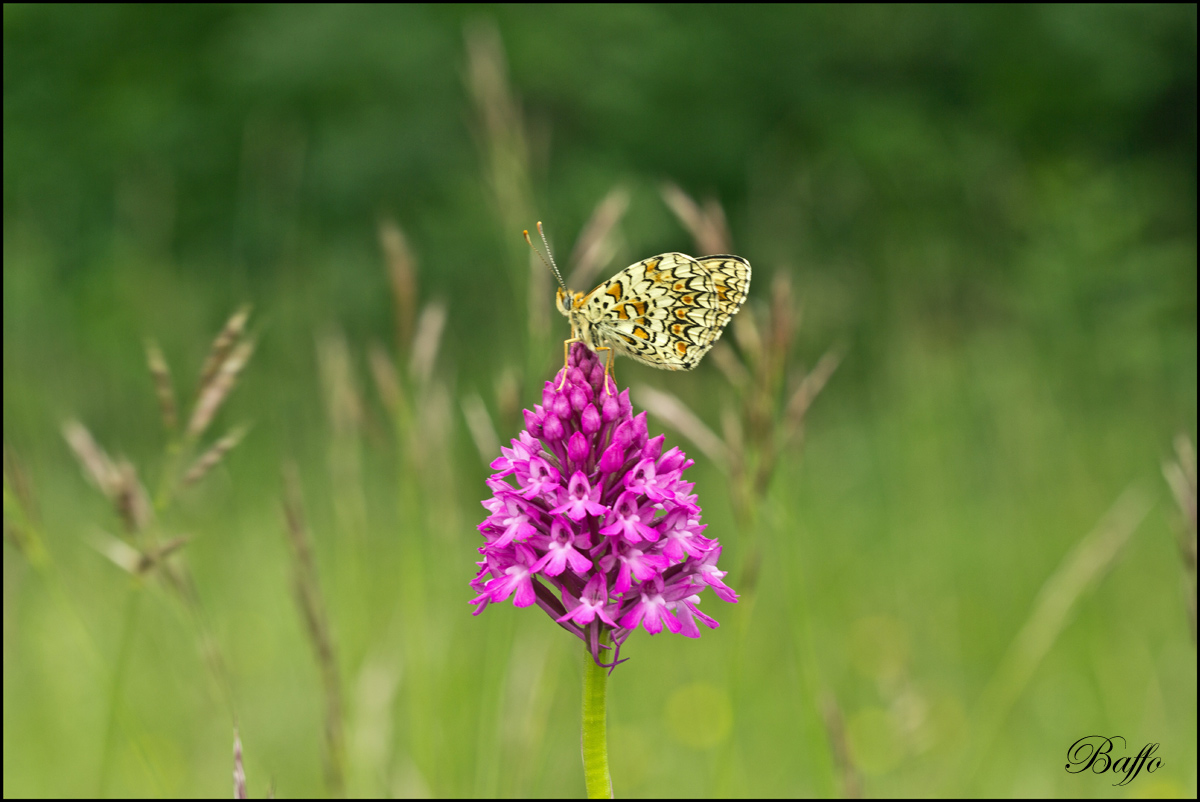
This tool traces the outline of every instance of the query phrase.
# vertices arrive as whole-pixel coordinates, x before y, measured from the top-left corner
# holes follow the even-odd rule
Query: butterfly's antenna
[[[536,248],[532,242],[527,230],[523,231],[524,237],[531,248],[534,252],[553,273],[565,293],[570,294],[560,273],[554,260],[544,233],[540,220],[537,224],[538,230],[546,249],[546,253],[549,258],[549,263]]]

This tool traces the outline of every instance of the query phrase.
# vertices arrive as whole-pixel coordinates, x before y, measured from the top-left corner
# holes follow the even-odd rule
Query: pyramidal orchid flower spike
[[[482,503],[489,514],[478,528],[485,538],[477,575],[473,580],[475,615],[491,604],[512,599],[516,607],[539,606],[566,630],[584,640],[595,664],[610,670],[620,663],[620,646],[639,626],[652,635],[665,631],[699,638],[700,624],[716,629],[718,622],[698,609],[701,591],[710,587],[723,601],[736,602],[738,597],[722,580],[726,573],[716,567],[722,546],[705,535],[696,494],[682,475],[694,462],[676,447],[662,453],[664,436],[649,438],[645,412],[633,416],[628,390],[619,393],[600,360],[580,342],[571,351],[565,380],[558,389],[561,374],[545,385],[541,404],[524,412],[526,427],[490,466],[496,471],[487,481],[493,495]],[[614,649],[608,661],[601,651]]]

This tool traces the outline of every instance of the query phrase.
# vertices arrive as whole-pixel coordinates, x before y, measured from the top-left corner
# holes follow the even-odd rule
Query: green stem
[[[590,799],[612,799],[613,795],[607,755],[606,689],[608,670],[595,664],[590,651],[585,651],[585,658],[581,742],[587,792]],[[601,636],[601,645],[607,641],[607,637]]]
[[[100,772],[98,797],[102,798],[106,796],[108,782],[115,744],[122,682],[132,645],[141,594],[141,588],[135,584],[130,591],[116,665],[115,664],[110,691],[108,724],[106,730]]]

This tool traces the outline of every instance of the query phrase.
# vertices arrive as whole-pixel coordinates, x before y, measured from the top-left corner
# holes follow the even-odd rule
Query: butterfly
[[[607,351],[606,374],[610,371],[614,355],[620,353],[646,365],[669,370],[691,370],[720,338],[725,326],[742,305],[750,288],[751,266],[746,259],[733,255],[715,255],[696,258],[671,251],[632,264],[588,293],[568,291],[555,265],[551,268],[560,284],[556,297],[557,308],[571,323],[573,336],[564,343],[565,355],[573,342],[583,342],[592,352]]]

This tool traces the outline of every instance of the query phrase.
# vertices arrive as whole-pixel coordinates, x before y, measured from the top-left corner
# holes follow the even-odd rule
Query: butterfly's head
[[[559,288],[556,294],[556,305],[561,314],[569,318],[571,318],[573,312],[578,310],[583,300],[583,293],[579,292],[572,292]]]

